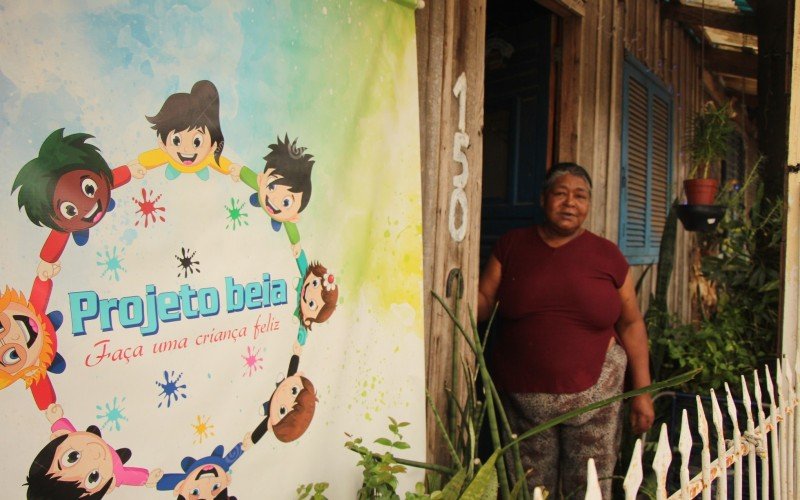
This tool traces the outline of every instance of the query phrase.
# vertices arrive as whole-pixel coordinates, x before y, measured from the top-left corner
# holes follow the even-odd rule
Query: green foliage
[[[329,487],[329,483],[325,482],[319,483],[312,483],[301,485],[296,489],[298,496],[298,500],[303,500],[307,499],[312,500],[328,500],[327,497],[322,493]]]
[[[678,325],[675,317],[670,317],[662,335],[655,341],[667,348],[663,360],[661,374],[665,376],[690,369],[702,369],[698,377],[680,386],[680,390],[692,393],[700,392],[712,387],[722,387],[725,382],[737,384],[739,375],[753,369],[757,364],[757,356],[751,351],[752,345],[743,339],[740,331],[743,318],[728,314],[720,317],[717,323],[707,320],[702,321],[699,325]]]
[[[717,284],[718,298],[716,317],[729,316],[741,320],[736,322],[746,340],[759,342],[766,351],[776,336],[779,304],[781,239],[782,231],[782,203],[765,200],[763,194],[763,185],[759,183],[756,187],[756,200],[748,212],[741,201],[743,191],[725,190],[718,201],[727,206],[726,215],[714,232],[704,240],[705,253],[709,255],[702,260],[702,273]]]
[[[774,356],[778,327],[778,317],[780,277],[780,253],[782,218],[780,202],[769,202],[763,198],[763,186],[756,184],[756,198],[752,207],[747,211],[742,200],[745,189],[725,189],[717,200],[726,206],[726,214],[715,230],[701,239],[702,265],[703,276],[712,282],[717,295],[716,307],[704,313],[700,321],[694,324],[680,324],[676,317],[662,311],[647,311],[648,326],[659,332],[653,341],[666,352],[661,365],[661,377],[694,368],[703,368],[700,376],[680,388],[687,392],[699,392],[710,387],[721,387],[726,382],[738,385],[740,374],[752,371]],[[745,183],[745,187],[755,181],[752,175]]]
[[[396,491],[398,484],[397,474],[406,473],[406,467],[398,463],[393,454],[389,451],[379,454],[364,446],[362,438],[356,438],[345,443],[345,447],[359,454],[361,458],[357,465],[363,468],[363,479],[362,486],[358,491],[357,496],[358,500],[378,498],[396,499],[400,498]],[[392,438],[383,437],[376,439],[374,443],[396,450],[404,450],[411,447],[403,439],[400,429],[410,424],[406,422],[398,422],[389,416],[390,423],[388,427],[392,434]],[[424,486],[419,484],[415,492],[406,494],[406,500],[412,500],[431,498],[424,494]]]
[[[703,109],[693,116],[691,135],[688,142],[689,152],[693,167],[688,177],[692,178],[700,166],[704,168],[702,177],[707,178],[710,164],[724,158],[729,150],[729,139],[734,128],[732,119],[735,115],[729,101],[719,108],[712,100],[703,105]]]

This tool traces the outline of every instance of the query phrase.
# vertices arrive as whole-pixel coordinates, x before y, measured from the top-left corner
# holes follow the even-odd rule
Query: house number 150
[[[464,189],[468,180],[469,172],[468,161],[464,151],[469,145],[469,137],[465,130],[466,100],[467,83],[465,73],[462,73],[458,78],[452,92],[459,101],[459,112],[458,131],[454,133],[453,154],[453,160],[461,164],[462,168],[461,173],[453,177],[453,183],[454,189],[451,194],[449,209],[449,220],[448,224],[450,235],[454,241],[459,242],[465,238],[467,230],[468,218],[468,201]],[[456,212],[460,209],[461,215],[461,224],[456,228]]]

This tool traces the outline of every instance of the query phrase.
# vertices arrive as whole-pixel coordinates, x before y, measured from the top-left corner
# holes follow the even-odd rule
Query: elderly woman
[[[544,224],[511,231],[499,240],[480,278],[478,319],[488,319],[498,299],[499,330],[492,355],[493,377],[504,395],[504,406],[514,432],[518,434],[563,413],[621,393],[627,368],[632,388],[650,385],[647,334],[637,303],[633,280],[627,262],[615,244],[582,228],[591,206],[591,178],[584,168],[571,162],[553,166],[546,177],[542,199],[546,220]],[[531,486],[543,486],[556,495],[559,481],[565,493],[585,485],[587,460],[594,457],[600,478],[612,476],[617,456],[621,427],[621,402],[575,418],[523,442],[521,450],[524,469],[533,471],[528,480]],[[648,394],[632,399],[630,417],[634,433],[644,432],[652,425],[654,417],[652,400]],[[610,498],[611,480],[602,481],[604,498]]]

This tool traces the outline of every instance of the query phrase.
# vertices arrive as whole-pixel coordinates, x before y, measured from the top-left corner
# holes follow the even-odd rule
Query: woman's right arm
[[[478,293],[478,321],[485,321],[490,317],[494,309],[497,298],[497,294],[502,276],[502,267],[498,259],[492,254],[480,277]]]

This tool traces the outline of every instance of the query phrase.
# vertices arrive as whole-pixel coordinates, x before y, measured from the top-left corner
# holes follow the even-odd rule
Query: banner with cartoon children
[[[329,482],[328,498],[352,498],[362,482],[357,455],[343,447],[350,434],[371,441],[388,435],[389,418],[412,423],[403,429],[404,457],[421,460],[425,454],[420,163],[414,11],[400,3],[369,0],[302,0],[57,2],[0,0],[0,146],[5,159],[0,178],[4,233],[0,279],[0,481],[2,498],[294,498],[299,484]]]

